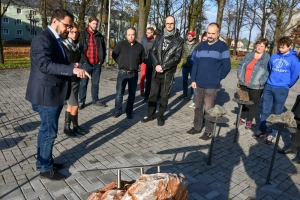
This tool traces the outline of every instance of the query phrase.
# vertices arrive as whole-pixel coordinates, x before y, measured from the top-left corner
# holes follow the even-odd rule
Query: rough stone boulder
[[[290,111],[287,111],[279,115],[272,114],[265,120],[268,122],[272,123],[274,125],[279,125],[289,127],[297,126],[295,125],[295,121],[293,115]]]
[[[219,117],[220,117],[226,114],[227,113],[226,109],[219,105],[215,105],[215,106],[207,111],[207,113],[212,117],[216,117],[214,118]]]
[[[87,200],[122,200],[123,197],[126,192],[135,181],[129,182],[125,181],[121,181],[121,188],[119,189],[117,189],[117,183],[116,181],[107,185],[93,193],[89,196]]]
[[[186,189],[185,177],[181,174],[161,173],[155,174],[145,174],[140,177],[135,181],[129,182],[122,181],[122,185],[121,189],[117,189],[117,182],[113,182],[109,184],[95,192],[91,194],[87,200],[188,200],[188,193]]]
[[[238,99],[241,101],[248,102],[249,100],[249,95],[247,91],[239,90],[237,92]]]
[[[128,190],[124,196],[122,200],[188,200],[188,193],[186,189],[185,177],[181,174],[161,173],[155,174],[145,174],[140,177],[136,181]]]

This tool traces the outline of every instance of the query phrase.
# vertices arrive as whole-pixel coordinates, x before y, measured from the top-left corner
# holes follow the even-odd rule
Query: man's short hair
[[[133,29],[136,35],[136,29],[133,27],[131,26],[127,28],[126,33],[127,35],[127,31],[131,29],[132,31]]]
[[[286,45],[288,47],[290,47],[292,43],[292,41],[288,36],[284,36],[280,38],[279,38],[277,42],[278,47],[280,47]]]
[[[64,9],[56,9],[53,13],[51,17],[51,24],[54,18],[56,18],[58,20],[62,20],[67,16],[71,18],[72,20],[73,21],[74,21],[74,17],[73,14],[72,14],[68,11]]]
[[[255,45],[262,44],[266,45],[264,46],[267,47],[269,42],[266,38],[259,38],[255,43]]]
[[[168,17],[172,17],[174,20],[174,25],[176,22],[175,17],[170,15],[165,18],[165,22],[166,24],[166,20]]]
[[[207,26],[215,25],[218,29],[219,33],[220,31],[220,27],[218,23],[213,22],[211,23]]]
[[[149,27],[145,30],[149,30],[153,32],[154,34],[154,28],[153,27]]]
[[[93,21],[96,21],[98,24],[99,20],[95,17],[90,17],[88,21],[89,23]]]

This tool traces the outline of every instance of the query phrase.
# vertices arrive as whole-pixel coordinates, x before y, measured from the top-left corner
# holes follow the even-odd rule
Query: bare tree
[[[216,23],[218,23],[220,27],[220,31],[221,30],[222,22],[223,14],[226,3],[226,0],[216,0],[217,2],[218,7],[217,14]]]
[[[203,16],[203,9],[205,0],[191,0],[190,2],[188,20],[188,29],[191,30],[195,30],[197,18],[199,19],[200,18]],[[201,20],[199,26],[201,27]]]
[[[229,48],[230,46],[231,48],[231,43],[233,39],[234,28],[235,12],[233,6],[230,2],[228,2],[225,8],[223,19],[223,29],[221,30],[226,30],[222,32],[222,35],[224,35],[226,42]]]
[[[139,14],[138,31],[138,35],[137,40],[140,41],[141,41],[146,29],[147,21],[150,9],[151,1],[152,0],[139,0]]]
[[[0,17],[1,15],[0,22],[0,27],[2,27],[2,19],[7,10],[7,9],[12,2],[12,0],[8,0],[4,5],[3,7],[2,0],[0,0],[0,5],[1,13]],[[5,62],[4,57],[3,49],[2,38],[2,32],[1,30],[0,37],[0,63],[3,64],[4,64],[4,60]]]

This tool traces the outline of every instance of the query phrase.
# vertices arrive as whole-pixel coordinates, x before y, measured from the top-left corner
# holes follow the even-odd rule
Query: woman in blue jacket
[[[250,106],[243,106],[242,112],[239,124],[246,124],[246,129],[252,129],[252,122],[256,114],[257,110],[258,103],[262,94],[263,89],[269,76],[268,63],[270,59],[270,56],[265,50],[268,44],[268,40],[263,38],[256,41],[256,47],[255,51],[248,53],[244,58],[238,65],[237,76],[238,77],[241,90],[247,91],[249,95],[249,99],[255,103]]]

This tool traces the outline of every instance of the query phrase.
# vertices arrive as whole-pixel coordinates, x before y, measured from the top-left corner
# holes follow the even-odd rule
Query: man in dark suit
[[[57,136],[58,126],[58,119],[68,92],[68,88],[70,77],[74,74],[81,78],[91,77],[86,71],[78,68],[78,63],[69,64],[61,44],[61,38],[65,38],[71,29],[74,18],[72,14],[65,10],[55,10],[51,18],[51,25],[50,25],[32,40],[30,53],[31,65],[30,74],[26,94],[26,99],[32,103],[33,110],[39,113],[41,120],[40,130],[39,131],[37,141],[37,159],[36,166],[40,173],[41,178],[47,178],[51,180],[60,180],[65,178],[64,174],[60,174],[57,170],[63,168],[62,164],[53,163],[52,152],[54,142]]]

